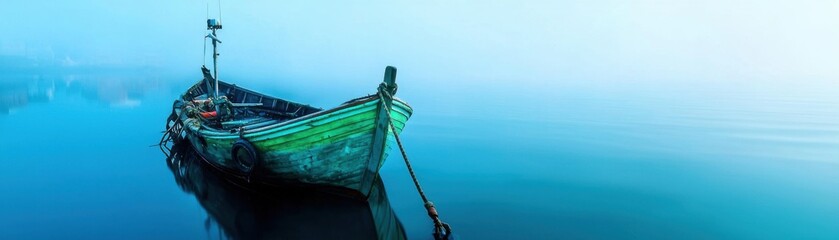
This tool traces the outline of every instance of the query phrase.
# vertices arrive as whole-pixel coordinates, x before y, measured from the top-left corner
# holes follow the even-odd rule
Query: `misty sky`
[[[244,76],[257,78],[286,77],[305,79],[336,79],[338,85],[350,85],[358,79],[380,74],[385,65],[393,65],[430,85],[506,82],[556,87],[581,85],[593,80],[603,86],[615,83],[636,83],[642,86],[660,84],[717,84],[721,83],[795,85],[804,82],[814,86],[837,86],[839,55],[839,2],[835,1],[353,1],[340,3],[303,1],[221,1],[224,28],[219,34],[222,41],[220,67],[221,77]],[[0,8],[0,55],[52,56],[58,63],[69,66],[150,66],[177,72],[195,71],[203,63],[202,55],[208,1],[128,1],[94,0],[64,1],[5,1]],[[209,1],[210,17],[218,17],[218,1]]]

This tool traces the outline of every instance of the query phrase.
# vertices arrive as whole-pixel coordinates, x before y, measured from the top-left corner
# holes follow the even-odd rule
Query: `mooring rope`
[[[380,102],[387,112],[388,124],[391,131],[396,141],[409,173],[422,200],[429,216],[435,224],[435,237],[439,239],[446,239],[451,235],[452,231],[450,225],[440,220],[439,215],[433,203],[427,198],[416,176],[400,138],[396,131],[396,129],[393,124],[393,121],[390,115],[392,109],[383,101],[385,100],[384,95],[391,99],[393,98],[389,92],[385,90],[387,86],[386,82],[380,85],[379,92]]]

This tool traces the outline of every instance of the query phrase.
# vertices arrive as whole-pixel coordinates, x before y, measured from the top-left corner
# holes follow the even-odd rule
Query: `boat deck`
[[[210,119],[200,119],[205,123],[202,127],[215,131],[227,131],[242,128],[246,130],[258,128],[294,119],[323,110],[322,109],[277,98],[258,93],[235,85],[219,81],[219,94],[228,99],[231,109],[232,118],[221,122]],[[209,99],[205,84],[200,83],[193,86],[184,97],[182,100],[187,101],[205,101]],[[201,111],[213,111],[208,108]]]

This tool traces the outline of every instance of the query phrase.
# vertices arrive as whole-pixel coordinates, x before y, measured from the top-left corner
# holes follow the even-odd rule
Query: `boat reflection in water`
[[[318,191],[305,191],[297,187],[270,186],[248,183],[238,179],[227,177],[206,164],[188,144],[176,144],[168,154],[167,163],[181,189],[195,197],[208,214],[209,218],[205,225],[209,229],[212,221],[220,227],[221,235],[233,239],[406,239],[404,229],[391,207],[380,177],[373,185],[373,189],[367,200]]]

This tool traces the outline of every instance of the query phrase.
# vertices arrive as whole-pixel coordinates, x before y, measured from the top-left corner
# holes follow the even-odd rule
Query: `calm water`
[[[425,190],[461,239],[618,239],[838,239],[839,231],[839,88],[685,88],[616,86],[608,89],[579,88],[545,90],[533,85],[511,89],[490,84],[483,86],[412,87],[411,74],[401,70],[399,95],[413,105],[416,112],[402,135]],[[215,213],[239,205],[263,222],[243,222],[244,229],[277,233],[281,236],[320,229],[334,223],[317,218],[331,215],[348,219],[366,204],[321,200],[321,208],[302,198],[270,198],[223,184],[202,183],[203,175],[185,180],[169,167],[166,157],[155,147],[174,98],[198,78],[197,70],[194,77],[173,77],[155,73],[63,74],[6,74],[0,80],[0,152],[0,239],[217,239],[224,235],[253,236],[225,229],[236,216],[220,217]],[[430,239],[431,226],[400,158],[394,151],[381,171],[389,202],[410,239]],[[376,78],[360,91],[298,91],[267,82],[241,83],[264,92],[323,107],[335,106],[348,99],[375,91]],[[187,189],[184,182],[194,185],[208,184],[222,193],[208,198]],[[289,225],[289,215],[314,220]],[[368,221],[360,213],[359,222]]]

